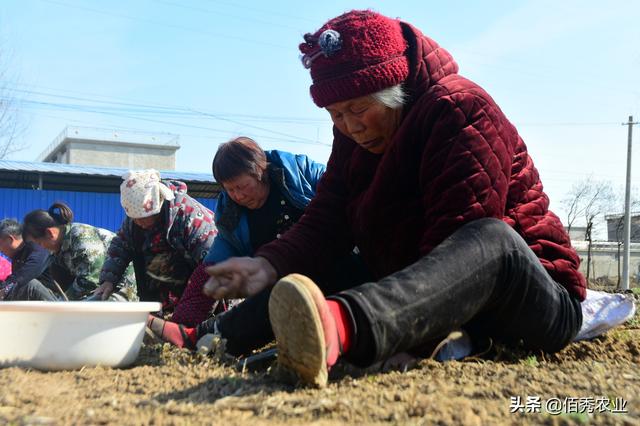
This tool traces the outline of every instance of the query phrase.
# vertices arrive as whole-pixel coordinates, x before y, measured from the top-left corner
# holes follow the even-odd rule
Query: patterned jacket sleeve
[[[101,240],[85,233],[79,233],[74,235],[71,244],[72,249],[65,257],[66,266],[76,277],[66,292],[67,295],[70,300],[77,300],[87,296],[99,286],[100,271],[105,259],[105,249]]]
[[[111,282],[117,286],[122,283],[125,273],[134,256],[134,250],[132,242],[132,235],[131,231],[132,227],[130,226],[129,219],[125,219],[120,229],[109,245],[104,263],[100,272],[100,283],[107,281]]]
[[[215,237],[217,233],[213,218],[213,213],[195,200],[189,198],[179,212],[174,220],[169,236],[170,242],[176,249],[184,251],[185,260],[190,263],[194,267],[203,262],[206,257]]]

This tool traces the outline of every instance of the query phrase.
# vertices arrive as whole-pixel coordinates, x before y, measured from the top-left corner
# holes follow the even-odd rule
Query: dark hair
[[[247,174],[260,180],[264,179],[267,166],[267,160],[266,155],[262,148],[252,139],[247,137],[239,137],[220,145],[213,159],[212,168],[213,175],[216,181],[220,183],[233,179],[243,174]]]
[[[71,223],[73,220],[73,213],[69,206],[62,202],[54,202],[47,211],[40,209],[32,211],[25,216],[23,220],[23,237],[42,238],[45,234],[47,229],[51,227],[57,227]]]
[[[21,225],[17,220],[13,219],[3,219],[0,223],[0,237],[10,236],[17,237],[21,237],[22,229]]]

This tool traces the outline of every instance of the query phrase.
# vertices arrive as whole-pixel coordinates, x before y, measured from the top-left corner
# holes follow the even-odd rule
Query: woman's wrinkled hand
[[[274,268],[265,258],[259,257],[254,258],[248,257],[239,257],[235,258],[231,258],[225,261],[209,267],[205,269],[210,276],[204,286],[203,290],[204,294],[216,300],[234,298],[245,298],[255,295],[269,286],[274,284],[277,278],[277,274]]]

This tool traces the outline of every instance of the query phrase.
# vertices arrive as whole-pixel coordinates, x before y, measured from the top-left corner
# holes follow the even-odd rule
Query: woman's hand
[[[103,301],[107,300],[114,291],[114,286],[112,282],[105,281],[97,289],[91,293],[95,295],[100,294]]]
[[[206,272],[211,276],[205,284],[203,291],[206,295],[217,300],[228,298],[244,298],[252,296],[258,293],[269,286],[275,283],[277,276],[276,270],[265,258],[259,257],[254,258],[248,257],[242,257],[238,258],[231,258],[225,261],[206,268]]]

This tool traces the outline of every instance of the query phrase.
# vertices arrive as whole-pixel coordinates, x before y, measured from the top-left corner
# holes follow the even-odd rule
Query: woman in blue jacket
[[[270,242],[295,223],[315,194],[316,186],[325,170],[325,166],[314,162],[304,155],[296,155],[276,150],[264,152],[251,138],[241,137],[220,146],[213,161],[213,176],[225,189],[220,194],[216,208],[215,217],[219,232],[206,259],[208,263],[219,262],[233,256],[248,256],[266,242]]]
[[[218,231],[211,248],[202,265],[194,271],[181,300],[172,317],[173,322],[192,327],[207,319],[211,313],[211,300],[202,298],[202,288],[208,277],[203,267],[237,256],[252,256],[257,248],[277,238],[301,217],[306,206],[315,194],[317,184],[325,170],[325,166],[311,160],[304,155],[298,155],[276,150],[266,152],[253,140],[247,137],[240,137],[220,145],[214,158],[212,166],[214,178],[221,184],[223,189],[219,196],[215,213],[215,220]],[[163,321],[153,318],[149,325],[160,336],[169,332]],[[227,309],[218,307],[216,311]]]

